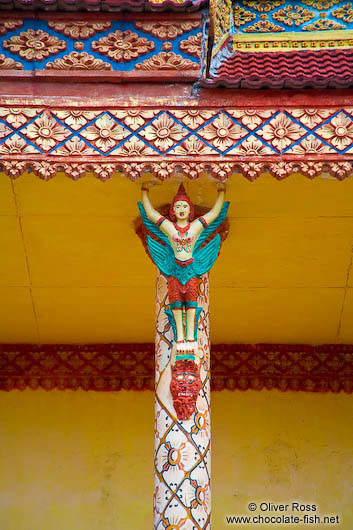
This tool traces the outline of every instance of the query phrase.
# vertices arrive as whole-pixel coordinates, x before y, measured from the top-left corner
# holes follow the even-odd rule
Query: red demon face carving
[[[185,420],[190,418],[195,411],[198,394],[201,387],[201,383],[199,369],[193,360],[181,360],[176,362],[172,369],[172,378],[170,386],[170,390],[173,398],[173,403],[179,420]]]

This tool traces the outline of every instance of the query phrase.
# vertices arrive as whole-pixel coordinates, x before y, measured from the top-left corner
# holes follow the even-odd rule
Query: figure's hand
[[[226,187],[224,183],[218,182],[217,184],[217,188],[218,192],[224,192],[226,191]]]
[[[156,181],[146,181],[142,183],[141,188],[142,191],[149,191],[150,188],[160,183]]]

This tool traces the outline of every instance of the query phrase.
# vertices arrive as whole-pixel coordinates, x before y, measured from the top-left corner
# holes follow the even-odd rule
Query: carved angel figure
[[[225,190],[223,185],[219,185],[217,199],[212,209],[201,217],[194,219],[194,206],[181,185],[169,208],[169,219],[163,216],[152,206],[148,194],[149,183],[142,186],[142,200],[139,204],[141,216],[147,231],[147,246],[152,259],[163,275],[167,276],[168,286],[169,308],[166,312],[174,334],[174,343],[171,359],[171,377],[170,390],[178,420],[188,420],[195,411],[197,398],[201,388],[200,369],[200,361],[197,342],[198,322],[202,308],[198,306],[198,298],[199,278],[210,270],[218,256],[222,238],[216,231],[226,218],[229,202],[224,203]]]
[[[201,217],[194,219],[194,206],[185,191],[184,186],[180,185],[179,189],[170,206],[169,219],[161,215],[152,205],[148,195],[148,185],[144,184],[142,188],[142,201],[139,206],[142,219],[147,229],[154,237],[147,235],[147,243],[150,254],[154,262],[159,269],[168,279],[168,289],[170,308],[169,318],[173,327],[178,358],[183,354],[184,359],[191,358],[187,353],[194,353],[197,348],[197,324],[200,311],[197,305],[198,288],[199,278],[211,269],[218,256],[221,242],[220,234],[214,234],[217,229],[226,218],[229,202],[224,203],[225,189],[223,185],[219,185],[217,199],[212,209]],[[186,314],[186,325],[184,330],[183,310]],[[204,244],[209,238],[210,241]]]

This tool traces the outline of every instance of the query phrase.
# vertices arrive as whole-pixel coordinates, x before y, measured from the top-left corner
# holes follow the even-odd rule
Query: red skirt
[[[187,302],[192,301],[197,302],[198,292],[199,278],[191,278],[184,286],[176,277],[168,277],[168,289],[169,301],[170,303],[179,302]]]

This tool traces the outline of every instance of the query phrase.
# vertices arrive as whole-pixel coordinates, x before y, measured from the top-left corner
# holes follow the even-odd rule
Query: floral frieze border
[[[104,391],[136,390],[154,390],[154,344],[131,344],[56,345],[0,344],[0,391],[35,389],[83,390]],[[213,391],[230,390],[269,390],[319,392],[353,392],[353,345],[325,345],[315,346],[307,345],[261,344],[251,345],[234,344],[230,345],[212,345],[211,364],[212,374],[211,387]]]
[[[22,157],[21,161],[12,158],[0,160],[0,167],[10,178],[15,179],[27,172],[32,172],[43,180],[49,180],[61,171],[68,177],[74,180],[78,180],[88,174],[92,174],[101,181],[106,181],[112,178],[117,173],[122,174],[132,181],[136,181],[144,175],[152,173],[162,181],[167,180],[174,176],[184,176],[190,179],[196,179],[206,175],[210,176],[220,181],[224,182],[234,174],[240,174],[254,182],[262,173],[269,173],[279,181],[295,173],[300,173],[311,179],[324,174],[342,180],[353,174],[353,161],[311,160],[297,161],[282,159],[275,161],[229,161],[225,162],[215,161],[164,160],[132,161],[92,161],[88,162],[83,160],[79,161],[67,162],[48,160],[29,160]]]
[[[176,175],[183,175],[193,180],[205,174],[224,181],[236,172],[242,174],[251,180],[256,180],[261,173],[268,172],[279,180],[299,172],[311,179],[325,173],[341,180],[353,174],[353,108],[342,104],[329,105],[325,108],[313,108],[304,104],[300,107],[275,108],[274,104],[257,108],[249,100],[249,106],[217,105],[217,100],[212,100],[212,106],[198,106],[193,97],[186,97],[178,107],[167,102],[156,105],[141,101],[139,106],[116,107],[100,105],[77,107],[77,103],[54,108],[44,99],[41,105],[21,104],[15,97],[16,103],[11,106],[8,99],[0,108],[0,166],[12,178],[18,178],[22,173],[32,171],[42,179],[49,180],[59,171],[76,180],[91,172],[102,181],[106,180],[121,172],[134,182],[146,173],[154,173],[161,181]]]

